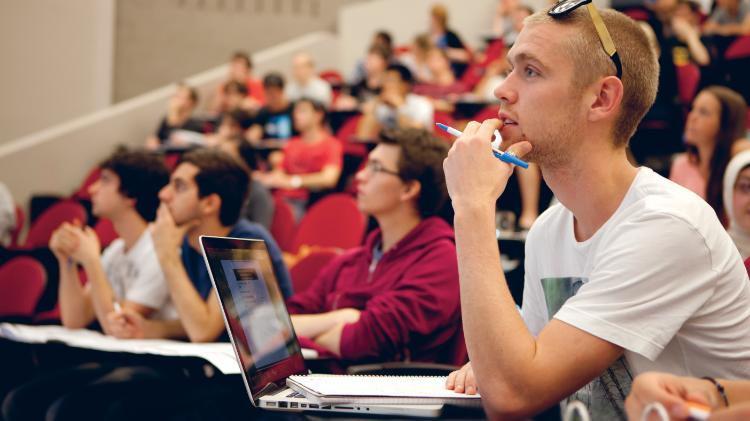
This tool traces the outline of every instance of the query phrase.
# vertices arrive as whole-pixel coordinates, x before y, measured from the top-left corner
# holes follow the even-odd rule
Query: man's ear
[[[598,121],[606,119],[613,119],[620,109],[623,98],[624,91],[622,81],[618,78],[613,76],[609,76],[596,83],[593,100],[589,109],[589,121]]]
[[[218,194],[214,193],[200,199],[200,214],[205,216],[215,214],[218,216],[220,213],[222,202],[221,198]]]
[[[416,200],[419,196],[421,192],[421,182],[414,180],[412,180],[405,183],[404,188],[401,195],[401,200],[403,201]]]

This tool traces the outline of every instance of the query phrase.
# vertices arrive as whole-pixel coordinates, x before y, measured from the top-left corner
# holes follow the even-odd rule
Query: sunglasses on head
[[[616,66],[617,72],[617,77],[621,79],[622,75],[622,67],[620,59],[613,41],[601,16],[591,0],[561,0],[553,7],[547,13],[554,18],[564,16],[581,6],[585,5],[594,24],[597,33],[604,50]]]

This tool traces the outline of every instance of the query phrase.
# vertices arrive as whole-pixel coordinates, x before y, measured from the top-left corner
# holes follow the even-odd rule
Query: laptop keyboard
[[[285,397],[289,398],[305,398],[305,396],[295,391],[290,391],[292,392]]]

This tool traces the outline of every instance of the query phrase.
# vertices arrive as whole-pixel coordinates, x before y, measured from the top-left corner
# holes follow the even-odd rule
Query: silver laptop
[[[442,414],[443,405],[324,404],[310,400],[286,386],[287,376],[308,374],[301,350],[275,276],[264,241],[221,237],[200,236],[200,241],[208,271],[221,305],[226,326],[240,366],[240,371],[251,402],[254,406],[271,410],[290,411],[316,411],[420,417],[438,417]]]

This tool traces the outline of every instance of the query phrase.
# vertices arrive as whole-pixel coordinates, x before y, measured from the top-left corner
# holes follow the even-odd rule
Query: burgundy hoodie
[[[317,314],[343,308],[355,308],[361,311],[360,320],[344,327],[341,339],[341,357],[346,360],[415,361],[461,364],[466,355],[461,326],[458,271],[453,229],[440,218],[432,217],[424,220],[399,242],[384,254],[372,272],[373,246],[381,242],[380,229],[373,231],[367,238],[364,246],[349,250],[326,266],[307,290],[292,297],[286,304],[291,314]]]

